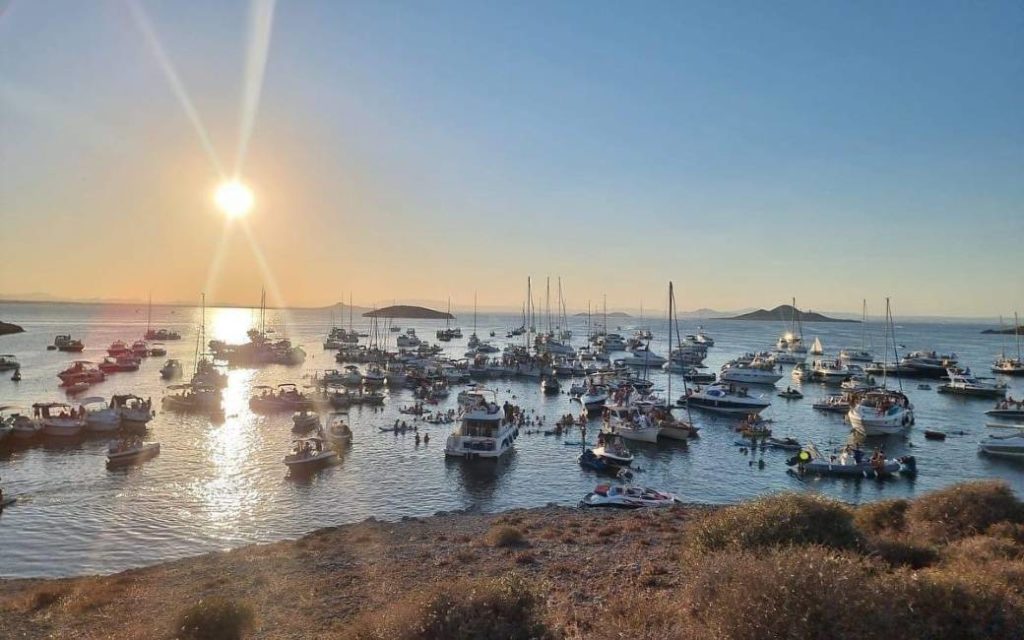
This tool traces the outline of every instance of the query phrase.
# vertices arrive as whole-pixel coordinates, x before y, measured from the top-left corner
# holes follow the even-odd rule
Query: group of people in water
[[[1019,410],[1024,410],[1024,400],[1016,400],[1011,396],[1007,396],[1005,399],[997,402],[995,408],[997,410],[1010,410],[1014,409]]]

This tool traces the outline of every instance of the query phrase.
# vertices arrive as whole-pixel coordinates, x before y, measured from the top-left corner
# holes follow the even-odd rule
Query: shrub
[[[223,598],[209,598],[200,601],[183,612],[179,617],[177,625],[178,632],[177,637],[186,640],[239,640],[253,623],[253,612],[246,604]]]
[[[468,580],[449,586],[441,586],[419,594],[396,604],[382,616],[379,611],[369,611],[358,617],[342,637],[351,640],[485,640],[495,638],[506,640],[547,640],[555,637],[543,622],[543,607],[541,599],[517,576],[509,574],[498,579]]]
[[[872,553],[893,567],[905,567],[916,570],[932,565],[939,559],[939,555],[934,548],[913,543],[908,541],[877,538],[871,540],[868,545]]]
[[[747,503],[714,511],[694,524],[689,531],[690,549],[702,553],[728,548],[748,549],[770,547],[778,545],[819,545],[839,549],[856,548],[862,539],[853,525],[850,510],[836,501],[812,495],[787,493],[769,496]]]
[[[864,504],[856,508],[854,512],[854,524],[862,533],[870,535],[877,535],[884,532],[900,532],[905,529],[906,521],[906,512],[910,504],[907,500],[897,499],[893,500],[886,500]]]
[[[907,518],[921,534],[936,540],[953,540],[984,532],[992,525],[1005,522],[1014,523],[1021,522],[1024,511],[1021,504],[1013,494],[1008,485],[1000,481],[982,481],[959,484],[919,497],[912,503],[907,511]]]
[[[526,542],[524,535],[521,530],[509,525],[503,525],[490,530],[487,537],[489,544],[494,547],[515,547],[524,546]]]

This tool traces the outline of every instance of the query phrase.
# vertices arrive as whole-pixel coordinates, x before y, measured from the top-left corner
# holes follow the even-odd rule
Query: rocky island
[[[794,320],[802,322],[856,323],[861,321],[848,319],[831,318],[815,312],[799,310],[790,305],[781,305],[769,310],[761,309],[736,316],[716,319],[723,320],[760,321],[779,321],[790,322]]]

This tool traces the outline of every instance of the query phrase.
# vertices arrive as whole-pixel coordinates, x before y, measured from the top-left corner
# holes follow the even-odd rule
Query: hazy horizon
[[[1020,271],[1024,216],[1024,39],[1024,8],[1012,2],[855,5],[729,3],[625,5],[418,3],[126,2],[11,2],[0,13],[0,207],[7,235],[0,291],[75,299],[194,300],[201,291],[220,304],[253,305],[264,285],[273,306],[317,308],[343,300],[446,300],[465,311],[476,291],[482,308],[518,310],[531,273],[542,300],[545,274],[561,275],[569,308],[576,312],[607,295],[610,310],[664,309],[668,279],[675,282],[680,309],[770,309],[796,296],[799,308],[858,315],[862,297],[876,317],[888,295],[898,316],[997,317],[1024,308]],[[229,221],[214,207],[212,191],[237,168],[256,196],[249,217]]]

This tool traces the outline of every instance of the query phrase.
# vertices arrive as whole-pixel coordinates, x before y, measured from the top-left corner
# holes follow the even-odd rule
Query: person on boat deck
[[[859,465],[862,463],[863,455],[863,451],[856,447],[853,451],[853,456],[856,464]]]

